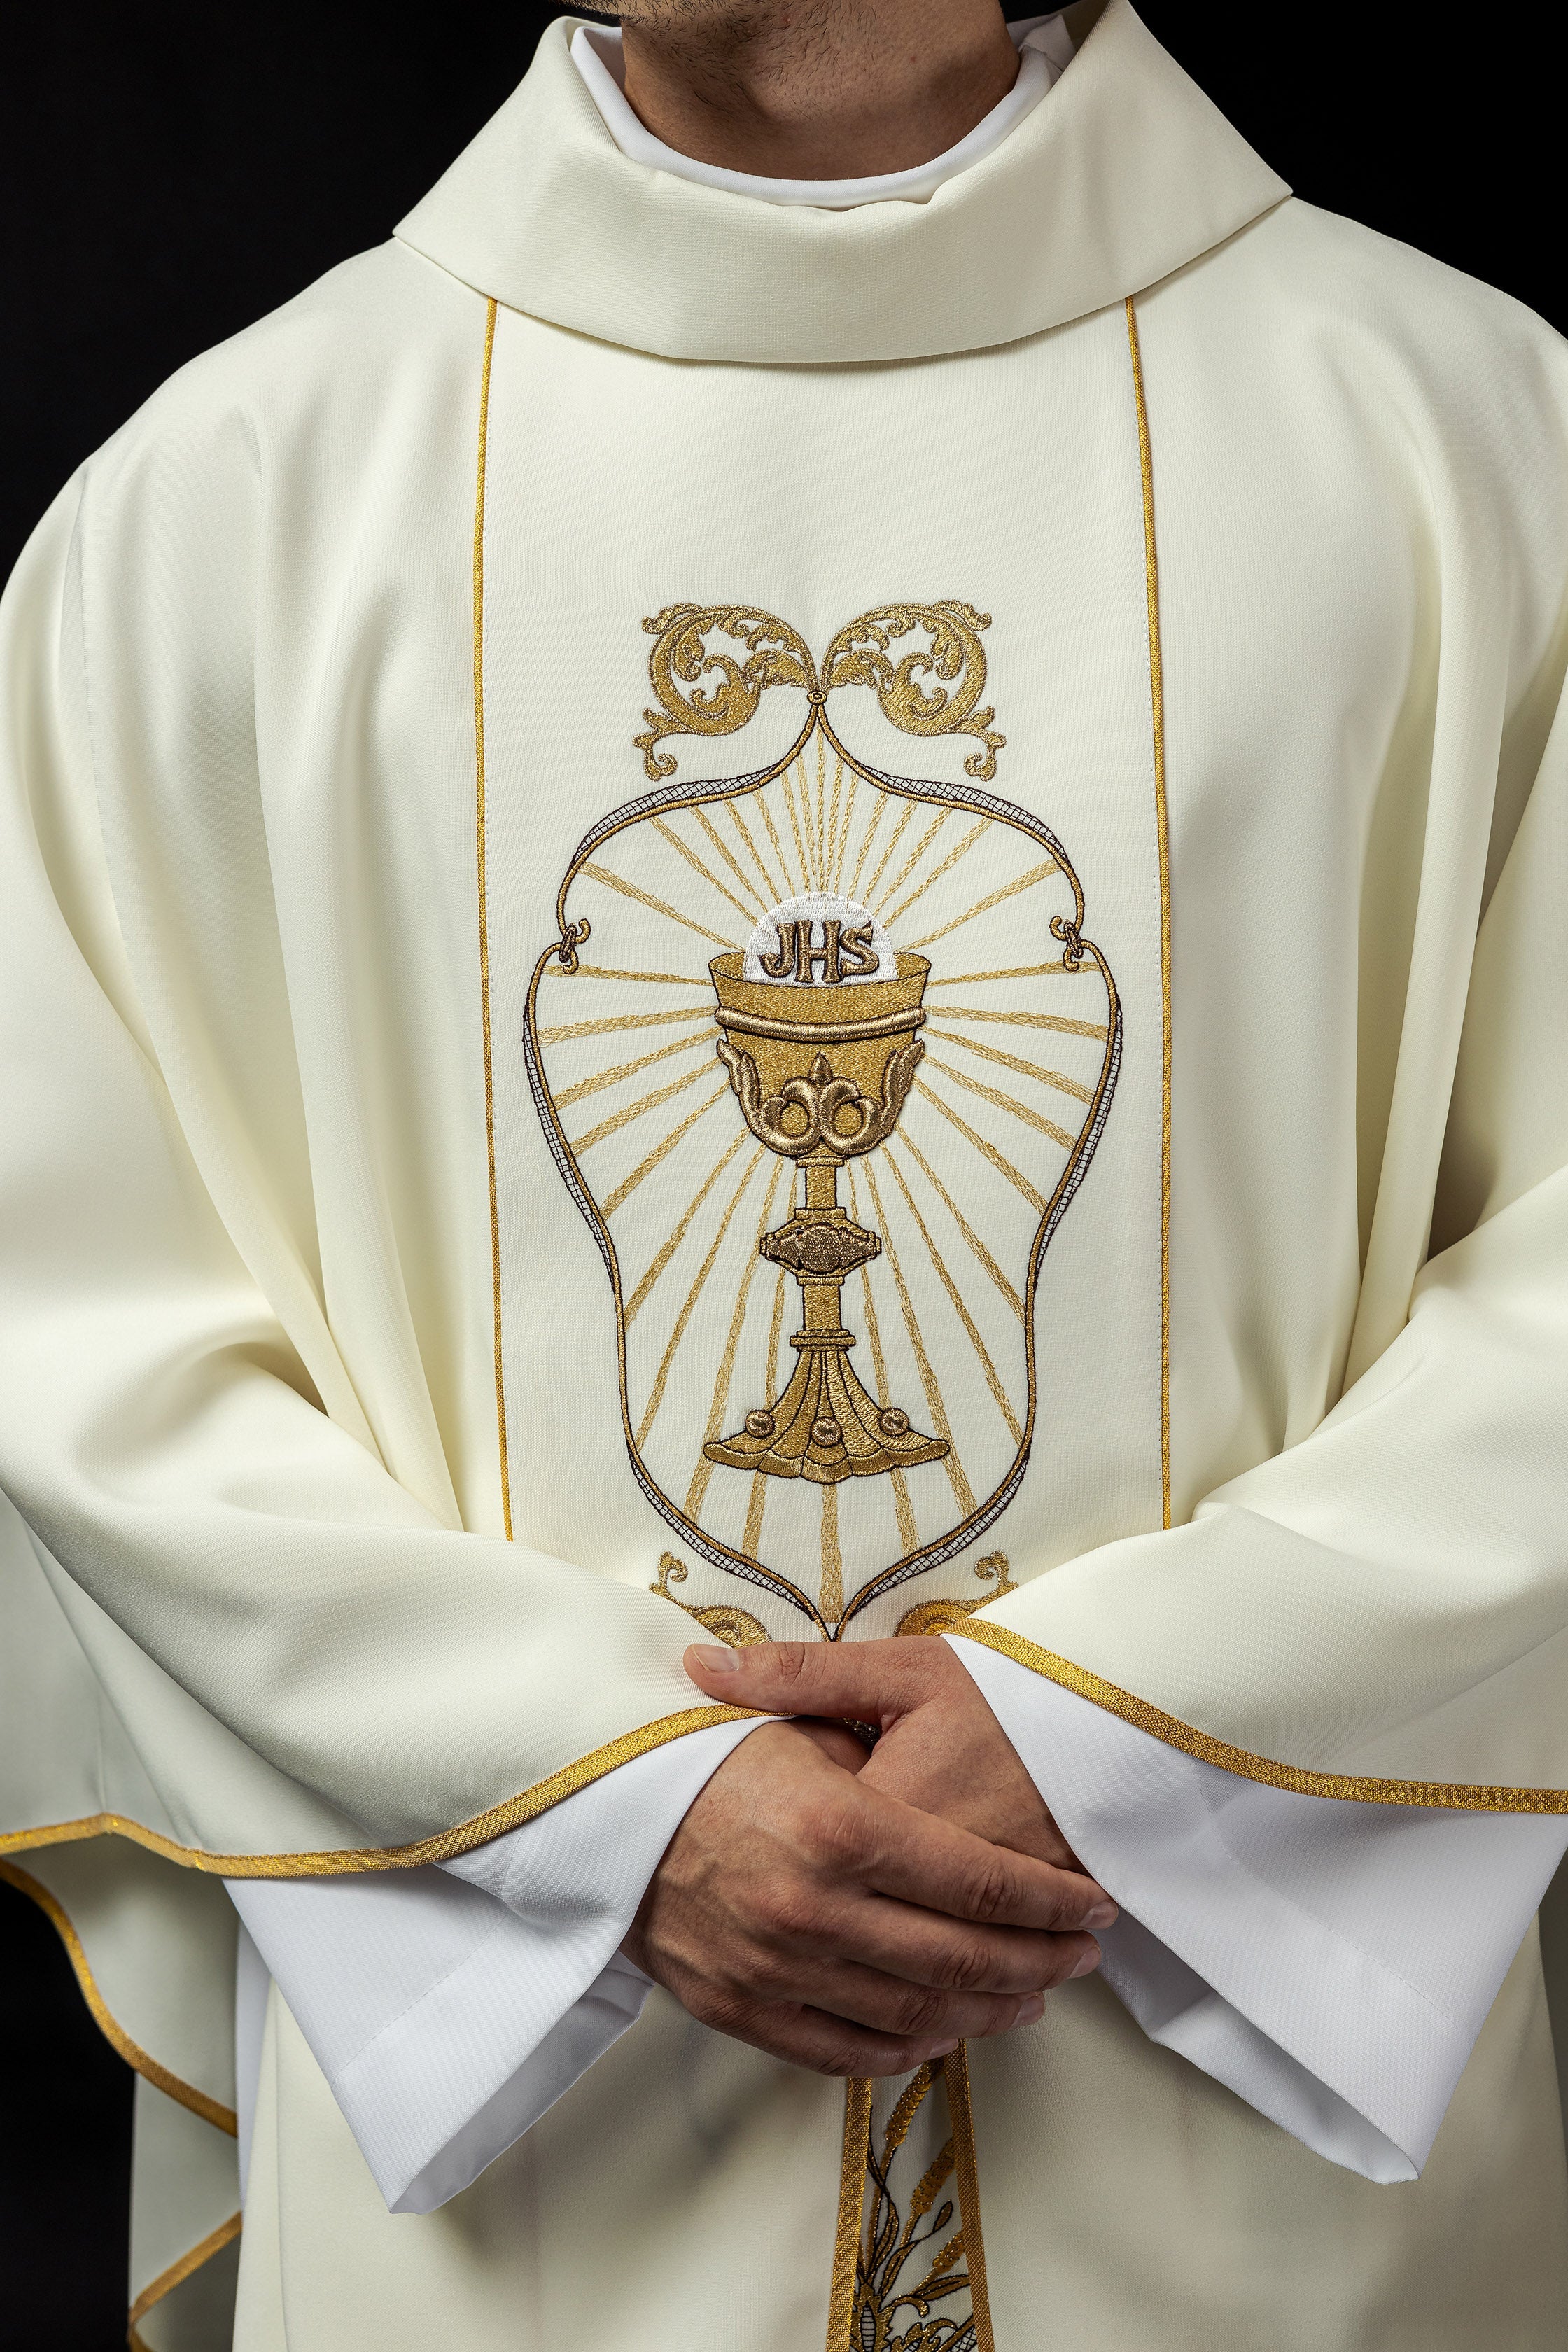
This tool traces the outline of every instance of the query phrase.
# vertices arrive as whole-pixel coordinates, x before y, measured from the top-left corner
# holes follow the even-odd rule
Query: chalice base
[[[847,1360],[856,1335],[841,1329],[796,1333],[790,1343],[800,1352],[796,1368],[784,1391],[766,1412],[747,1416],[750,1423],[769,1424],[765,1433],[749,1426],[704,1446],[705,1457],[722,1465],[783,1477],[805,1477],[821,1485],[834,1485],[850,1477],[873,1476],[941,1459],[950,1451],[948,1440],[930,1437],[911,1428],[903,1413],[878,1405]],[[889,1421],[904,1423],[895,1433],[886,1426]]]

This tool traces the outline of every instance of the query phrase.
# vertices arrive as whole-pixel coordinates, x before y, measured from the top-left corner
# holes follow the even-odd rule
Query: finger
[[[837,1783],[812,1823],[819,1865],[895,1898],[975,1923],[1061,1932],[1110,1927],[1117,1916],[1115,1904],[1096,1881],[988,1841],[856,1780]]]
[[[843,1643],[764,1643],[736,1649],[697,1643],[685,1653],[686,1670],[703,1690],[731,1704],[778,1713],[854,1719],[884,1726],[927,1696],[945,1664],[935,1644],[889,1640]]]
[[[785,2062],[831,2077],[897,2077],[949,2054],[959,2045],[957,2037],[895,2036],[860,2026],[804,2004],[745,2002],[698,2013],[704,2023]]]
[[[859,1964],[803,1957],[795,1967],[781,1973],[790,1979],[768,1990],[854,2025],[869,2028],[903,2041],[985,2038],[1037,2021],[1045,2011],[1045,1997],[1039,1989],[1003,1995],[946,1990],[910,1982]]]
[[[918,1988],[1016,1998],[1049,1990],[1100,1965],[1100,1945],[1088,1932],[1042,1933],[1016,1927],[982,1928],[918,1906],[873,1895],[861,1895],[840,1904],[826,1904],[805,1948],[812,1958],[864,1967]]]

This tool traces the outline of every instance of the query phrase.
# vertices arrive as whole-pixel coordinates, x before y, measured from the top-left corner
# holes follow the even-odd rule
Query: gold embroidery
[[[821,1486],[821,1567],[820,1604],[824,1617],[830,1625],[837,1622],[844,1611],[843,1565],[838,1533],[837,1486],[828,1482]]]
[[[974,1077],[933,1055],[930,1059],[930,1067],[997,1108],[1007,1111],[1064,1148],[1071,1149],[1074,1138],[1057,1123],[1022,1103],[1017,1098]]]
[[[982,915],[992,911],[998,906],[1055,875],[1060,870],[1056,860],[1047,860],[994,891],[988,894],[941,928],[910,943],[911,950],[926,949]]]
[[[1059,1033],[1103,1040],[1108,1034],[1106,1024],[1079,1021],[1067,1016],[1023,1011],[1003,1011],[966,1006],[945,1006],[942,1017],[981,1023],[998,1023],[1023,1027],[1034,1027]]]
[[[833,639],[823,666],[824,692],[847,685],[870,685],[890,723],[907,734],[925,737],[961,732],[975,736],[982,748],[964,761],[966,774],[985,782],[995,775],[996,754],[1007,739],[991,730],[994,709],[975,708],[985,685],[986,662],[979,634],[990,626],[990,616],[952,600],[931,604],[888,604],[857,618]],[[888,647],[919,627],[931,636],[930,653],[911,652],[895,664]]]
[[[931,870],[904,901],[885,919],[889,926],[900,920],[926,892],[944,877],[990,829],[993,820],[982,817],[970,830],[942,861]]]
[[[734,908],[748,926],[754,920],[752,913],[711,871],[690,846],[665,821],[656,818],[649,819],[652,828],[674,848],[679,856]]]
[[[639,1185],[655,1171],[697,1123],[724,1097],[726,1089],[721,1087],[666,1135],[607,1197],[605,1205],[605,1215],[612,1215]]]
[[[952,1194],[911,1139],[902,1136],[900,1148],[907,1151],[928,1183],[950,1213],[971,1250],[1021,1323],[1025,1318],[1023,1300],[981,1238],[976,1234]],[[889,1148],[886,1155],[890,1168],[896,1168],[895,1155]]]
[[[916,1082],[915,1091],[931,1103],[965,1139],[969,1142],[1043,1215],[1047,1206],[1046,1199],[1021,1171],[986,1139],[982,1137],[922,1079]]]
[[[710,737],[736,731],[754,715],[763,691],[784,684],[816,688],[816,668],[805,644],[788,625],[754,607],[669,605],[643,625],[658,639],[650,661],[650,678],[662,709],[643,713],[649,731],[635,738],[650,782],[672,775],[677,762],[656,748],[670,733]],[[749,655],[744,663],[705,647],[705,635],[717,632],[746,646]],[[721,682],[710,688],[702,682],[716,673]]]
[[[849,753],[826,711],[826,697],[841,686],[872,685],[886,712],[912,733],[974,735],[981,746],[963,764],[991,769],[1000,744],[987,711],[975,718],[985,667],[978,633],[984,617],[963,606],[889,606],[838,633],[822,667],[819,688],[809,651],[784,622],[748,606],[671,606],[647,625],[657,640],[648,670],[660,708],[639,742],[655,782],[672,774],[676,762],[664,740],[679,733],[732,732],[774,685],[804,687],[805,709],[799,735],[782,755],[763,770],[715,782],[665,784],[599,819],[579,845],[556,895],[557,940],[538,957],[529,991],[523,1034],[529,1080],[552,1153],[604,1256],[615,1305],[623,1426],[633,1469],[644,1496],[679,1537],[684,1553],[762,1589],[805,1614],[824,1638],[836,1638],[879,1594],[956,1556],[1005,1510],[1023,1475],[1035,1428],[1037,1380],[1032,1305],[1043,1255],[1098,1143],[1113,1090],[1121,1045],[1115,985],[1097,949],[1085,938],[1083,893],[1057,836],[1026,810],[968,786],[882,775]],[[763,1234],[763,1248],[802,1280],[805,1313],[796,1352],[800,1395],[770,1383],[770,1404],[754,1408],[751,1425],[721,1438],[708,1433],[714,1364],[721,1359],[724,1335],[705,1298],[701,1317],[684,1311],[674,1341],[658,1360],[629,1358],[616,1219],[637,1187],[654,1178],[667,1232],[679,1227],[695,1200],[706,1235],[723,1242],[722,1267],[710,1253],[702,1279],[724,1283],[723,1321],[735,1329],[737,1351],[747,1349],[752,1310],[740,1295],[754,1287],[731,1237],[714,1234],[720,1196],[705,1181],[734,1130],[705,1152],[692,1131],[714,1107],[712,1098],[670,1126],[630,1174],[598,1197],[565,1130],[540,1034],[539,992],[548,975],[553,990],[589,969],[579,961],[591,928],[572,899],[576,881],[611,878],[619,893],[691,938],[720,943],[688,912],[681,884],[662,879],[661,857],[709,887],[729,874],[748,899],[754,894],[742,855],[769,881],[806,884],[805,898],[847,872],[875,868],[865,898],[810,911],[810,936],[797,929],[792,943],[783,934],[807,919],[806,910],[780,900],[753,926],[747,948],[729,947],[710,961],[731,1089],[727,1107],[780,1159],[804,1162],[805,1194],[777,1230]],[[942,1094],[913,1077],[921,1003],[877,1004],[876,998],[924,961],[915,949],[896,950],[866,903],[872,899],[907,913],[914,905],[930,909],[927,935],[937,939],[1048,885],[1053,903],[1037,915],[1016,919],[1049,935],[1060,952],[1013,967],[1022,975],[1072,977],[1092,971],[1106,1008],[1102,1022],[1057,1013],[1064,1040],[1089,1039],[1096,1060],[1080,1072],[1064,1051],[1058,1076],[1086,1114],[1076,1134],[1067,1121],[1040,1124],[1026,1104],[1017,1109],[1063,1156],[1049,1182],[1037,1183],[944,1099],[945,1088],[964,1087],[963,1074],[942,1077]],[[898,1381],[913,1375],[940,1399],[949,1375],[933,1362],[897,1249],[837,1207],[837,1165],[884,1147],[895,1124],[901,1128],[896,1177],[900,1216],[915,1204],[915,1229],[964,1330],[975,1372],[1001,1410],[996,1438],[978,1431],[961,1463],[954,1459],[949,1409],[928,1438],[912,1429],[879,1376],[878,1395],[838,1380],[857,1335],[842,1322],[843,1277],[873,1255],[887,1261],[886,1276],[861,1276],[867,1302],[860,1327],[871,1340],[875,1283],[886,1279],[898,1304],[910,1350],[893,1371]],[[758,1555],[763,1529],[774,1520],[763,1478],[781,1472],[761,1460],[768,1454],[844,1474],[844,1456],[858,1453],[865,1439],[863,1484],[837,1505],[839,1582],[847,1588],[854,1539],[854,1590],[847,1595],[842,1617],[830,1622],[818,1600]],[[1037,1220],[1030,1240],[1015,1219],[1006,1225],[1008,1246],[1022,1253],[1016,1274],[962,1188],[922,1121],[940,1116],[958,1140],[999,1171]],[[948,1213],[1010,1313],[1023,1324],[1025,1343],[1015,1397],[1012,1368],[986,1327],[986,1308],[965,1297],[934,1221]],[[626,1058],[585,1073],[581,1059],[563,1072],[563,1084],[610,1097],[609,1116],[591,1131],[600,1146],[631,1118],[668,1118],[680,1093],[658,1087],[633,1101],[624,1096],[640,1073]],[[926,1511],[911,1483],[917,1468],[941,1459],[960,1517],[917,1539]],[[809,1538],[790,1502],[781,1497],[773,1540],[793,1559]],[[943,877],[984,855],[995,879],[963,904],[963,887]],[[747,1471],[751,1485],[738,1498],[726,1480],[703,1477],[701,1461]],[[875,1498],[862,1488],[886,1477],[888,1537],[879,1534]],[[906,654],[891,641],[924,631],[931,640],[925,651]],[[952,1016],[961,1028],[952,1048],[970,1051],[966,1008]],[[644,825],[647,848],[628,853],[619,837]],[[867,1574],[868,1560],[896,1538],[902,1549]],[[719,863],[687,855],[700,830]],[[709,646],[709,636],[736,640],[741,657]],[[977,1097],[1000,1109],[1012,1101],[989,1087]],[[730,807],[735,848],[731,847],[720,806]],[[682,966],[689,950],[683,944],[675,966],[684,981],[695,976]],[[702,725],[687,725],[690,702],[701,706]],[[1007,1008],[980,1007],[996,1013],[998,1047]],[[614,957],[593,969],[609,973],[627,959]],[[801,964],[809,977],[810,1004],[801,998]],[[831,1543],[826,1561],[828,1599],[834,1601]],[[696,827],[679,822],[688,809],[702,820]],[[984,977],[972,970],[964,978],[973,991]],[[967,1366],[952,1375],[963,1381],[967,1415]],[[784,812],[775,824],[772,804],[782,800]],[[783,855],[784,839],[794,839],[795,856]],[[838,1391],[858,1400],[852,1411]],[[839,1479],[817,1475],[818,1487]],[[1018,1011],[1039,1013],[1038,1000]],[[769,1004],[768,991],[788,1001]],[[552,1029],[578,1027],[557,1019]]]
[[[1171,1388],[1171,1305],[1170,1262],[1173,1051],[1172,926],[1169,832],[1165,757],[1164,709],[1159,584],[1152,454],[1138,327],[1133,298],[1125,299],[1125,314],[1134,397],[1142,489],[1156,831],[1160,890],[1162,1023],[1161,1277],[1162,1297],[1161,1353],[1161,1448],[1163,1527],[1172,1526],[1170,1397]]]
[[[707,1427],[709,1442],[719,1438],[726,1413],[735,1359],[763,1241],[784,1171],[782,1164],[774,1166],[763,1203],[757,1228],[758,1251],[747,1259],[746,1272],[739,1288],[728,1334],[715,1379]],[[694,1519],[699,1518],[714,1465],[706,1449],[695,1470],[686,1500],[687,1514]]]
[[[723,949],[733,944],[731,940],[683,913],[667,901],[650,894],[627,878],[614,874],[605,867],[589,863],[581,869],[584,876],[644,906],[652,911],[679,923],[705,940]]]
[[[584,1154],[633,1121],[686,1091],[709,1073],[706,1064],[616,1109],[592,1129],[574,1141],[573,1149],[579,1155]]]
[[[703,809],[697,805],[691,812],[697,822],[742,888],[755,899],[758,910],[764,913],[776,900],[759,892],[756,883],[745,873]],[[733,803],[727,803],[733,816],[734,811]]]
[[[985,1556],[974,1565],[973,1574],[983,1581],[994,1581],[994,1591],[966,1600],[931,1600],[917,1604],[902,1615],[895,1630],[897,1636],[931,1636],[948,1632],[988,1603],[1020,1588],[1009,1577],[1007,1555],[1000,1551]]]
[[[699,1270],[680,1310],[663,1355],[637,1437],[638,1447],[644,1445],[662,1402],[669,1370],[688,1323],[715,1264],[733,1214],[763,1156],[759,1150],[747,1163],[740,1181],[723,1213],[710,1247]]]
[[[978,2171],[966,2043],[962,2042],[942,2063],[953,2133],[959,2198],[975,2326],[976,2352],[994,2352],[979,2196]]]
[[[1092,1089],[1058,1071],[1012,1055],[952,1031],[933,1029],[931,1034],[981,1057],[1087,1102],[1092,1099]]]
[[[609,1067],[562,1092],[556,1098],[561,1108],[567,1108],[668,1058],[705,1047],[708,1041],[703,1035],[681,1038],[663,1045],[628,1062]]]
[[[658,1011],[651,1013],[616,1015],[542,1028],[539,1034],[542,1046],[580,1038],[694,1021],[706,1022],[710,1016],[705,1006]],[[625,973],[603,976],[629,979],[649,978],[668,981],[675,976]],[[589,968],[581,967],[586,976]]]
[[[959,1507],[968,1517],[975,1512],[975,1498],[953,1444],[939,1381],[930,1360],[877,1185],[874,1169],[868,1160],[865,1171],[876,1214],[882,1230],[888,1260],[893,1277],[907,1332],[918,1367],[930,1413],[940,1437],[946,1442],[947,1450],[942,1459]]]
[[[690,1224],[709,1195],[746,1140],[743,1131],[733,1139],[728,1149],[713,1165],[678,1223],[656,1254],[640,1282],[628,1298],[624,1320],[628,1329],[689,1229]]]
[[[764,1626],[751,1613],[729,1603],[697,1606],[681,1601],[669,1590],[670,1584],[684,1582],[689,1574],[685,1563],[668,1550],[661,1554],[658,1578],[648,1590],[670,1601],[703,1625],[704,1629],[733,1648],[764,1643],[770,1638]]]
[[[839,2192],[826,2348],[826,2352],[850,2352],[856,2312],[856,2293],[874,2088],[869,2078],[851,2078],[847,2081]]]

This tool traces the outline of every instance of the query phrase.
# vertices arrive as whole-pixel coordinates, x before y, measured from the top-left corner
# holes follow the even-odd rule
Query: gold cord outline
[[[1163,1528],[1173,1525],[1170,1419],[1171,1351],[1170,1244],[1172,1146],[1172,922],[1168,814],[1166,785],[1163,675],[1160,619],[1160,600],[1152,453],[1138,328],[1133,298],[1124,299],[1137,426],[1142,491],[1155,811],[1160,891],[1162,1003],[1161,1311],[1161,1454]]]
[[[279,1878],[353,1874],[447,1861],[531,1820],[631,1760],[675,1738],[764,1711],[711,1704],[680,1710],[615,1738],[521,1792],[442,1832],[404,1845],[384,1848],[342,1848],[260,1855],[214,1853],[181,1843],[128,1817],[110,1811],[0,1835],[0,1856],[103,1835],[119,1835],[181,1866],[226,1877]]]
[[[50,1889],[16,1864],[0,1860],[0,1878],[33,1901],[49,1920],[64,1945],[84,2000],[95,2023],[117,2053],[159,2091],[229,2137],[237,2137],[237,2112],[177,2076],[137,2043],[113,2016],[98,1986],[84,1948],[67,1912]]]
[[[977,1614],[948,1629],[954,1638],[976,1641],[1097,1705],[1169,1746],[1238,1777],[1287,1790],[1339,1801],[1417,1807],[1433,1810],[1560,1815],[1568,1814],[1568,1789],[1443,1782],[1324,1772],[1281,1763],[1215,1738],[1008,1628]]]
[[[128,2352],[151,2352],[139,2331],[139,2324],[147,2313],[241,2233],[243,2215],[237,2211],[155,2278],[136,2298],[128,2315]]]

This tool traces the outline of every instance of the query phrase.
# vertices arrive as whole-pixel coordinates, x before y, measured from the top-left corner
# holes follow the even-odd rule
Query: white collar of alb
[[[788,180],[737,173],[684,155],[657,138],[642,122],[625,98],[621,34],[617,28],[580,24],[572,40],[571,56],[616,144],[630,160],[700,184],[772,203],[841,210],[889,200],[919,201],[994,150],[1047,93],[1071,58],[1074,47],[1060,14],[1021,20],[1008,28],[1020,55],[1020,70],[1012,89],[958,143],[927,163],[900,173],[842,180]]]

